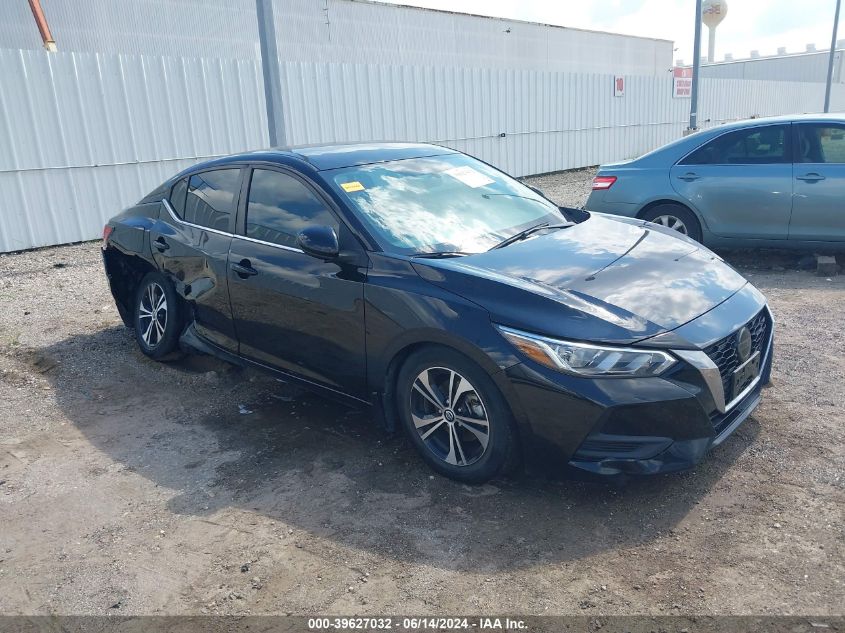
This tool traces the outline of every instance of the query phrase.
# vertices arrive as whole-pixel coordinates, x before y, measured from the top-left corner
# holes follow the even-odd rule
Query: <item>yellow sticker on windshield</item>
[[[346,193],[361,191],[365,189],[363,185],[357,181],[350,181],[352,182],[341,183],[340,185]]]

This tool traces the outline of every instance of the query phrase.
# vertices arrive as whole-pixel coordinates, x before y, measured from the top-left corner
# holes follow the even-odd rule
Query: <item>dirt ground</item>
[[[823,278],[797,268],[798,255],[775,253],[725,254],[769,299],[778,324],[773,383],[753,417],[691,473],[628,481],[626,486],[522,477],[471,488],[431,474],[402,437],[388,437],[372,424],[367,412],[343,408],[267,377],[199,356],[163,365],[145,359],[120,321],[106,286],[96,243],[0,256],[0,614],[390,614],[518,613],[523,614],[745,614],[840,615],[845,603],[843,540],[845,400],[845,276]],[[574,196],[583,195],[589,174],[559,176],[577,180]]]

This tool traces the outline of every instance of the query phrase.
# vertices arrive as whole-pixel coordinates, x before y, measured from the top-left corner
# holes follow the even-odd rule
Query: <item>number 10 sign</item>
[[[625,78],[622,76],[614,76],[614,97],[624,97],[625,93]]]

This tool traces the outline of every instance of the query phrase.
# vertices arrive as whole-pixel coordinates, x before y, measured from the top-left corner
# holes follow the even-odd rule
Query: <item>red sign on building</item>
[[[625,94],[625,78],[622,76],[614,76],[614,97],[623,97]]]
[[[675,67],[673,70],[673,98],[691,98],[692,81],[692,67]]]

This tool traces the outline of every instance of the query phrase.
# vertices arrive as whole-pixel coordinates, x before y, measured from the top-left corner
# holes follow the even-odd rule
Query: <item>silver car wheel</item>
[[[489,443],[490,427],[486,409],[476,389],[465,377],[451,369],[440,367],[431,367],[420,372],[413,384],[410,396],[410,411],[414,426],[420,438],[429,450],[440,459],[450,465],[462,467],[475,463],[483,456]]]
[[[157,282],[148,284],[141,297],[138,320],[142,339],[148,347],[155,348],[163,338],[167,324],[167,302],[164,290]]]
[[[652,221],[653,223],[661,225],[674,230],[684,235],[688,235],[688,229],[684,222],[678,217],[671,215],[661,215],[656,217]]]

